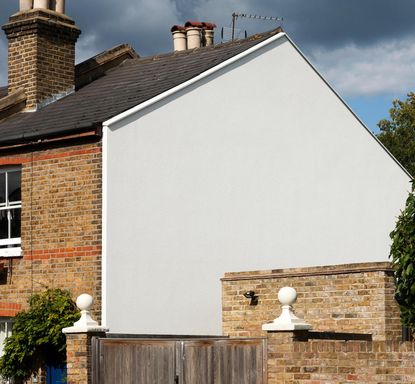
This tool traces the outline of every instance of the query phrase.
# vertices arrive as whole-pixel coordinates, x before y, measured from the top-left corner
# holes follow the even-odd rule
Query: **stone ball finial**
[[[306,323],[303,319],[298,318],[294,313],[292,306],[296,302],[297,298],[297,293],[295,289],[291,287],[284,287],[279,290],[278,294],[278,298],[282,306],[282,311],[280,316],[271,322],[263,325],[262,328],[265,331],[289,331],[304,330],[308,330],[312,328],[310,324]]]
[[[291,287],[284,287],[279,290],[278,295],[278,299],[282,305],[287,305],[291,306],[296,302],[297,298],[297,293],[295,289]]]
[[[94,300],[92,296],[88,294],[81,294],[76,300],[76,304],[80,311],[89,311],[91,308],[93,304]]]
[[[76,304],[79,309],[81,313],[80,319],[74,323],[72,327],[63,328],[62,332],[66,334],[77,333],[100,332],[106,332],[109,330],[104,327],[99,325],[97,321],[93,320],[91,316],[90,310],[93,304],[94,300],[92,296],[88,294],[81,294],[76,300]]]

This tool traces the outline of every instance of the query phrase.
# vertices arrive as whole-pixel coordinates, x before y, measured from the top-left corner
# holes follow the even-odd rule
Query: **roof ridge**
[[[139,61],[140,63],[173,57],[180,57],[196,53],[207,52],[216,50],[221,49],[225,49],[231,46],[239,46],[245,44],[243,43],[251,42],[256,40],[260,41],[275,35],[284,31],[280,26],[276,28],[265,32],[264,32],[251,35],[246,38],[242,39],[234,40],[208,46],[180,51],[174,51],[165,53],[157,54],[149,56],[136,58],[134,61]]]
[[[197,49],[151,56],[144,58],[131,58],[127,60],[116,60],[116,65],[111,68],[97,67],[103,70],[98,72],[97,77],[74,93],[51,104],[33,113],[18,113],[0,122],[0,145],[11,145],[29,143],[34,140],[43,140],[53,136],[79,133],[97,126],[122,113],[188,81],[240,54],[275,37],[283,31],[280,27],[271,31],[253,35],[248,38]]]

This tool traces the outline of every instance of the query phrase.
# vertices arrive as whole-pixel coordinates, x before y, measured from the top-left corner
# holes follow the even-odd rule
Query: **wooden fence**
[[[94,338],[92,342],[92,384],[266,384],[266,339],[215,339],[211,338],[203,339],[134,339],[112,338]]]

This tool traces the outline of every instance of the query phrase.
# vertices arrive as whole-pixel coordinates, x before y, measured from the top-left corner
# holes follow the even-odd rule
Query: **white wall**
[[[110,128],[107,133],[106,196],[107,231],[105,291],[107,324],[113,332],[194,334],[221,334],[221,278],[225,272],[387,260],[389,249],[389,233],[410,189],[409,178],[308,64],[285,37],[214,76]]]

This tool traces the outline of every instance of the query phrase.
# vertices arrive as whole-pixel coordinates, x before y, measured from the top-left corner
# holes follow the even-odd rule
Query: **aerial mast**
[[[236,22],[238,18],[244,18],[255,19],[265,21],[283,21],[283,18],[281,17],[263,16],[243,13],[235,12],[233,13],[232,14],[232,41],[234,41],[235,37]]]

